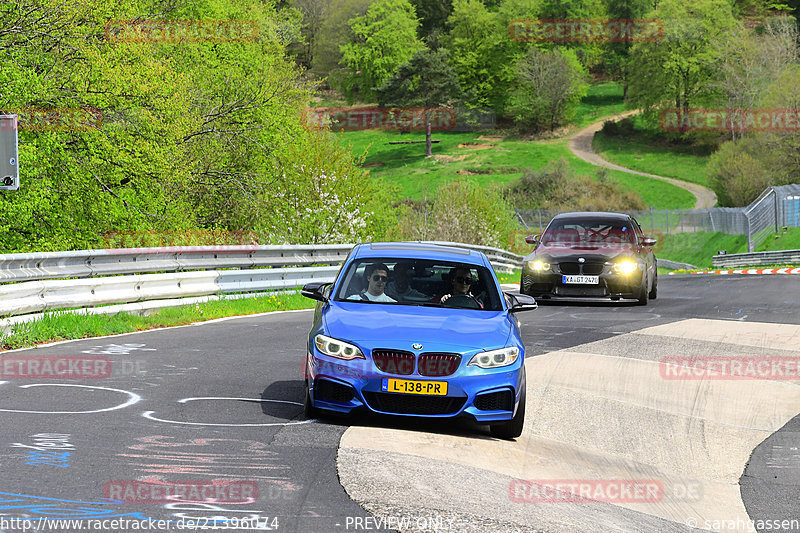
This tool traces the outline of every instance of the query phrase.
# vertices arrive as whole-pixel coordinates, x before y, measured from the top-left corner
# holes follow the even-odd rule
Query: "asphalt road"
[[[35,349],[3,353],[3,380],[0,385],[0,531],[20,531],[25,526],[54,531],[77,531],[77,525],[45,525],[43,518],[126,520],[151,519],[169,521],[160,528],[151,521],[149,530],[177,530],[187,519],[224,529],[244,520],[245,529],[311,533],[360,530],[392,530],[364,510],[342,487],[336,461],[342,435],[351,427],[408,429],[425,434],[472,435],[492,445],[486,429],[462,423],[432,424],[374,418],[309,421],[302,416],[302,361],[311,312],[301,311],[220,320],[184,327],[55,344]],[[646,307],[615,303],[582,303],[548,304],[522,315],[523,333],[529,355],[544,354],[690,318],[800,325],[800,276],[770,276],[661,276],[659,298]],[[790,516],[800,519],[798,500],[800,481],[800,422],[794,418],[782,431],[759,444],[741,481],[742,495],[749,517]],[[61,356],[89,359],[80,379],[66,380],[48,377],[48,365],[61,364]],[[183,490],[196,495],[212,486],[218,503],[171,503],[164,491]],[[772,477],[776,443],[789,448],[781,480]],[[128,524],[106,522],[102,531],[130,531],[143,528]],[[108,503],[104,497],[115,497],[125,503]]]

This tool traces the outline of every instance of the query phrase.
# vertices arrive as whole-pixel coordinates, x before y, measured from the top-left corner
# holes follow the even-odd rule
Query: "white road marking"
[[[106,387],[72,384],[30,384],[21,386],[18,388],[43,387],[73,387],[102,390],[117,392],[128,395],[129,399],[124,403],[108,408],[85,411],[40,411],[26,410],[6,409],[0,408],[0,411],[5,412],[27,413],[38,414],[89,414],[94,413],[107,412],[125,408],[131,405],[138,403],[142,398],[137,394],[125,390]]]

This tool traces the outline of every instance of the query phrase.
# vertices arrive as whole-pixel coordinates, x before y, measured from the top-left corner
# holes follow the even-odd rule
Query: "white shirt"
[[[372,295],[370,292],[366,291],[364,293],[356,294],[352,295],[346,299],[351,300],[363,300],[362,295],[367,299],[374,302],[380,302],[393,303],[397,301],[388,296],[384,293],[381,293],[381,295],[377,296]]]

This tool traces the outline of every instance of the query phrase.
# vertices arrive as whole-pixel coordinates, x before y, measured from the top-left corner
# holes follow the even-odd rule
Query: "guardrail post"
[[[749,215],[745,212],[746,231],[747,241],[747,247],[748,253],[753,251],[752,239],[751,234],[751,227]]]

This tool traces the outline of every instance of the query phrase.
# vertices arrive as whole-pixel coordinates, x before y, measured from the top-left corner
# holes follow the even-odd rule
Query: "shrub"
[[[637,193],[623,190],[608,177],[608,170],[598,169],[597,179],[593,179],[588,176],[577,176],[568,164],[563,158],[538,171],[526,170],[520,179],[510,184],[505,190],[505,199],[517,209],[542,209],[604,211],[612,211],[645,209],[646,205]]]
[[[443,185],[438,189],[432,201],[415,205],[401,218],[402,238],[414,240],[440,240],[497,247],[502,248],[507,244],[507,236],[517,228],[512,210],[499,191],[492,189],[485,189],[466,178]]]

